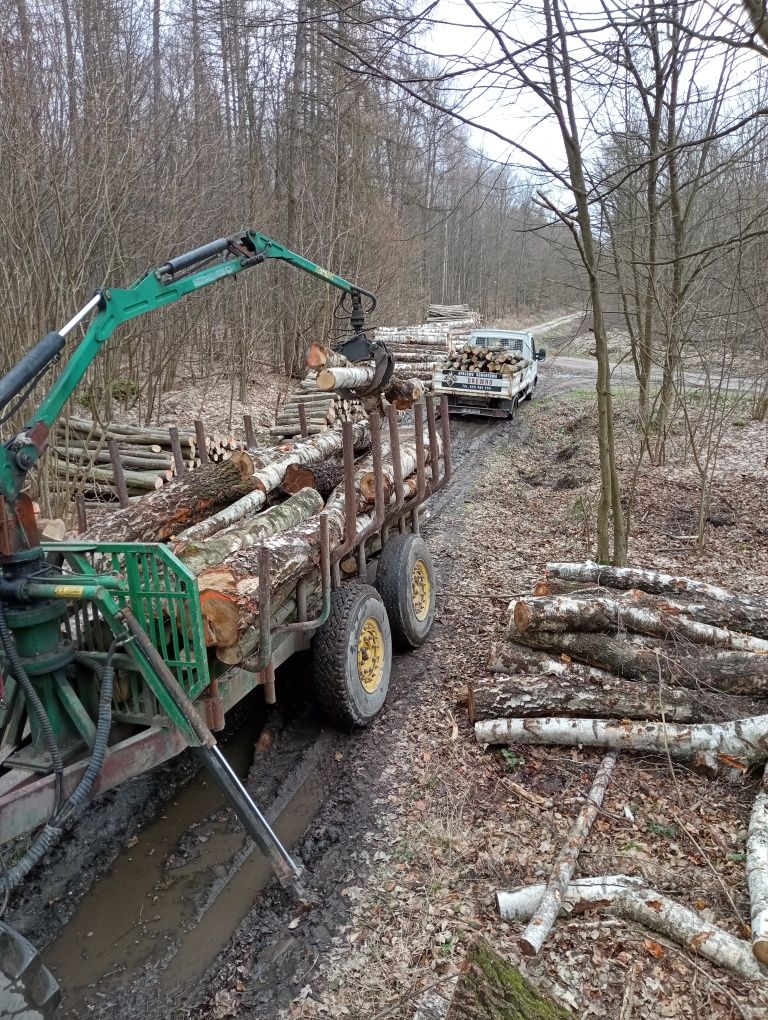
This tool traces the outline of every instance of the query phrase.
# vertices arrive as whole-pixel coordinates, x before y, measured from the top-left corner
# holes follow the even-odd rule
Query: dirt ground
[[[435,631],[425,647],[397,660],[391,700],[372,728],[345,748],[341,785],[332,793],[300,847],[322,905],[305,913],[291,908],[280,893],[254,908],[208,977],[208,993],[193,1011],[194,1016],[410,1018],[424,999],[448,993],[470,940],[479,932],[578,1017],[689,1018],[764,1017],[768,1001],[742,982],[642,928],[595,913],[559,921],[537,960],[522,959],[515,942],[519,927],[498,920],[494,891],[545,879],[601,758],[594,752],[548,748],[485,752],[474,740],[461,695],[468,680],[484,674],[490,643],[502,638],[509,599],[529,591],[549,559],[583,559],[594,552],[584,510],[592,496],[597,457],[591,437],[594,395],[580,389],[530,404],[507,426],[470,425],[459,438],[466,460],[437,517],[425,527],[440,582],[439,611]],[[621,756],[606,801],[579,862],[579,875],[631,873],[738,936],[749,913],[744,867],[746,825],[756,781],[710,780],[656,756]],[[630,560],[636,564],[674,570],[753,591],[768,591],[763,427],[746,421],[730,429],[714,488],[714,510],[703,553],[681,538],[681,517],[696,505],[696,476],[690,467],[642,469]],[[630,404],[618,410],[619,424],[630,422]]]

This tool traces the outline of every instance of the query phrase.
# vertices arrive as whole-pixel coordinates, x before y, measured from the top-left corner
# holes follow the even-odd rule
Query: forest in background
[[[259,230],[377,294],[379,323],[422,322],[428,301],[467,302],[487,319],[563,307],[574,300],[573,244],[566,230],[535,204],[532,184],[473,148],[468,128],[382,79],[361,75],[347,66],[346,49],[350,47],[399,75],[430,77],[433,63],[404,44],[381,45],[358,14],[326,0],[263,3],[250,0],[14,0],[0,10],[0,226],[0,333],[3,337],[0,371],[5,371],[45,332],[62,324],[97,286],[126,284],[171,256],[245,226]],[[334,311],[337,294],[300,274],[273,264],[122,331],[94,367],[91,385],[108,402],[113,382],[133,387],[147,421],[157,411],[159,394],[225,365],[241,400],[265,365],[293,374],[309,341],[340,334]],[[429,88],[441,97],[439,81]]]

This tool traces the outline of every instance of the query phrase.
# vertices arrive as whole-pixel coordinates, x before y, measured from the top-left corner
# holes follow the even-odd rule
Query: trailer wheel
[[[362,727],[369,724],[382,707],[386,698],[390,679],[392,656],[391,629],[384,604],[377,590],[366,584],[349,584],[335,590],[331,597],[331,607],[328,619],[318,630],[313,641],[315,691],[321,707],[329,720],[341,725]]]
[[[435,615],[435,586],[433,565],[427,545],[420,536],[412,534],[400,534],[389,540],[382,550],[377,562],[376,586],[382,598],[388,614],[394,643],[398,649],[406,650],[420,647],[427,638],[433,626]]]
[[[36,950],[27,939],[0,920],[0,1004],[3,1008],[2,1016],[11,1019],[17,1017],[27,1020],[43,1020],[55,1017],[60,997],[59,985],[50,972],[43,964]]]

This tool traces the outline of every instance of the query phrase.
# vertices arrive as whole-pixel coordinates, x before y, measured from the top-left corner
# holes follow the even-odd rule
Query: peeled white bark
[[[585,842],[595,818],[602,804],[607,787],[618,757],[618,752],[609,752],[602,761],[588,795],[569,834],[567,842],[561,850],[555,862],[544,892],[520,940],[521,949],[527,955],[537,955],[541,948],[556,919],[575,868],[579,853]]]
[[[766,786],[768,776],[764,775],[763,783],[752,808],[748,829],[746,871],[750,898],[752,945],[753,954],[761,964],[768,964],[768,790]]]
[[[569,885],[560,908],[561,915],[569,913],[577,904],[588,903],[606,906],[611,914],[640,923],[650,929],[666,936],[694,953],[749,981],[763,983],[768,981],[768,972],[753,958],[748,941],[739,939],[717,926],[705,921],[693,911],[650,889],[636,887],[636,880],[627,876],[609,876],[601,878],[580,880]],[[537,892],[544,887],[539,885],[528,889],[496,893],[501,916],[507,920],[524,920],[531,915]]]
[[[689,725],[659,722],[633,722],[625,720],[554,718],[504,719],[482,721],[475,724],[475,737],[480,744],[512,744],[581,746],[669,753],[672,758],[684,760],[704,755],[726,755],[749,764],[768,758],[768,714],[722,723],[702,723]]]

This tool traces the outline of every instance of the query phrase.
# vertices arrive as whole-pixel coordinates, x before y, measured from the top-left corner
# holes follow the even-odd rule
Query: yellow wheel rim
[[[428,616],[431,598],[431,582],[427,565],[421,560],[417,560],[412,570],[411,581],[412,598],[415,616],[419,622],[423,622]]]
[[[385,645],[383,632],[377,620],[372,617],[368,617],[363,624],[359,635],[357,659],[358,672],[363,688],[369,693],[374,693],[381,683],[384,675],[385,657]]]

